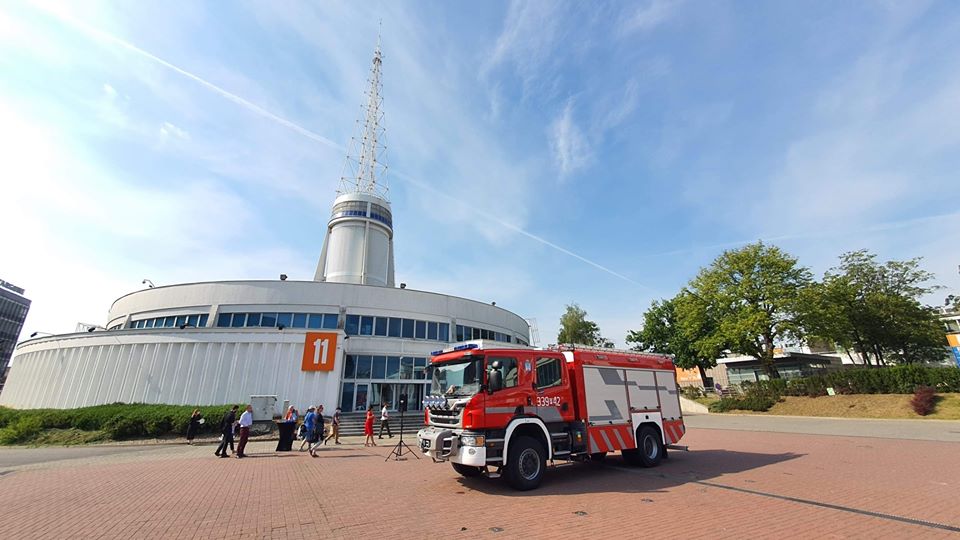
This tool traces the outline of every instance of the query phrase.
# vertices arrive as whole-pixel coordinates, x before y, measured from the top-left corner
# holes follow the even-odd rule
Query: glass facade
[[[170,316],[145,319],[131,320],[129,328],[139,329],[144,328],[169,328],[185,326],[186,327],[204,327],[207,325],[209,314],[194,314],[192,315]]]
[[[346,315],[344,330],[348,336],[368,336],[391,337],[449,342],[450,324],[446,323],[402,318],[355,315]]]
[[[430,381],[426,378],[427,357],[388,355],[347,354],[343,363],[342,386],[340,405],[343,411],[364,411],[369,406],[379,409],[385,403],[391,411],[399,409],[399,398],[401,394],[407,394],[409,410],[421,410],[423,397],[429,392]]]
[[[221,328],[258,327],[273,327],[323,329],[336,329],[338,315],[334,314],[272,312],[270,313],[219,313],[216,326]]]
[[[456,342],[479,339],[492,340],[500,342],[511,343],[511,335],[504,333],[480,328],[458,325],[456,327]],[[518,342],[523,341],[518,339]]]

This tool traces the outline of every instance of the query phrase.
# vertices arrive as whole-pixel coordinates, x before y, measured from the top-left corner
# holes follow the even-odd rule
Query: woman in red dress
[[[369,406],[366,412],[366,415],[364,427],[364,433],[366,437],[364,447],[377,446],[373,439],[374,427],[373,429],[374,420],[374,416],[372,406]]]

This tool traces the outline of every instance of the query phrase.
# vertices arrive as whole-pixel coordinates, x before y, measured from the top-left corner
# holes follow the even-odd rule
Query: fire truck
[[[420,450],[436,462],[450,462],[457,473],[466,477],[503,477],[517,490],[535,489],[539,484],[549,461],[600,461],[610,452],[619,452],[629,465],[656,466],[666,454],[666,449],[678,442],[685,432],[673,363],[671,356],[569,345],[534,348],[489,341],[471,341],[435,353],[430,364],[432,383],[431,394],[424,399],[426,427],[417,433]]]

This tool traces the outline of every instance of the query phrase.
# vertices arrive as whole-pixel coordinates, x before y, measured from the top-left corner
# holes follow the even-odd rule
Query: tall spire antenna
[[[367,101],[364,107],[363,124],[357,121],[357,135],[352,138],[338,189],[338,195],[355,192],[370,194],[388,201],[389,188],[384,179],[386,168],[383,159],[386,148],[383,144],[384,136],[382,102],[381,93],[382,89],[381,74],[382,62],[381,35],[378,29],[377,45],[374,54],[368,82],[370,88],[366,91]]]

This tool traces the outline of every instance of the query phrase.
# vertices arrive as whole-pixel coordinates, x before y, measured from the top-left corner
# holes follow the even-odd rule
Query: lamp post
[[[149,288],[154,288],[155,286],[153,282],[149,279],[143,279],[142,284],[147,284]]]
[[[55,334],[47,332],[37,331],[36,331],[31,334],[30,335],[31,338],[35,337],[40,334],[42,334],[46,336],[54,336]]]

